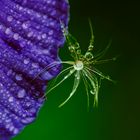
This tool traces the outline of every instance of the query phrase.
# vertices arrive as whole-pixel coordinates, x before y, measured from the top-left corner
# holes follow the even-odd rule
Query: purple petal
[[[34,121],[40,108],[44,102],[44,98],[43,98],[47,83],[47,81],[51,79],[57,75],[60,71],[62,65],[58,65],[47,70],[41,73],[44,68],[48,65],[56,61],[60,62],[58,55],[58,50],[64,43],[64,39],[61,28],[60,21],[64,23],[66,27],[68,23],[68,16],[69,6],[67,0],[1,0],[0,3],[0,140],[7,140],[16,135],[28,124]]]

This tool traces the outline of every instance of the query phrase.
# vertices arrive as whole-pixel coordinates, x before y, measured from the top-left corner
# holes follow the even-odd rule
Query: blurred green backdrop
[[[70,0],[71,10],[71,15],[69,27],[70,32],[79,40],[83,51],[87,48],[90,37],[90,32],[88,22],[88,18],[91,18],[93,25],[95,37],[95,51],[99,49],[103,49],[111,38],[113,42],[105,58],[109,58],[119,54],[120,56],[116,62],[106,64],[101,66],[100,70],[112,76],[118,83],[115,85],[107,81],[103,81],[99,95],[99,104],[98,108],[91,108],[88,112],[87,110],[86,95],[83,86],[79,87],[77,94],[63,107],[59,109],[57,106],[67,97],[70,91],[70,87],[71,79],[66,81],[63,85],[56,89],[53,93],[48,96],[48,99],[39,113],[37,120],[32,124],[26,127],[22,133],[12,140],[136,140],[140,139],[139,130],[140,132],[140,100],[140,81],[140,45],[139,41],[140,31],[140,19],[139,12],[140,14],[139,4],[134,2],[114,1],[112,2],[107,0],[103,2],[100,0]],[[70,59],[66,46],[60,50],[60,57],[64,60]]]

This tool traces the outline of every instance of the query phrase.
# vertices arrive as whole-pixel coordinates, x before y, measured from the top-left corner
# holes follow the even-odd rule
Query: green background
[[[36,121],[25,128],[23,132],[12,140],[84,140],[136,140],[140,139],[139,130],[140,132],[140,100],[140,81],[139,83],[140,75],[140,30],[139,4],[134,2],[116,1],[104,1],[104,4],[102,1],[98,0],[98,2],[94,0],[70,0],[71,10],[71,15],[69,27],[70,32],[77,38],[81,45],[83,52],[87,48],[90,37],[90,32],[88,22],[88,18],[91,18],[93,24],[95,39],[95,51],[105,47],[110,39],[112,39],[112,44],[106,56],[107,59],[116,55],[120,55],[117,61],[102,65],[98,68],[103,72],[108,74],[117,81],[117,84],[115,85],[105,80],[102,84],[99,95],[99,104],[98,108],[91,108],[87,111],[86,95],[82,84],[75,95],[64,107],[60,108],[57,107],[69,94],[71,87],[72,79],[67,80],[63,85],[56,89],[53,93],[49,95],[47,101],[39,113]],[[65,47],[60,50],[60,57],[64,60],[69,60],[69,53]]]

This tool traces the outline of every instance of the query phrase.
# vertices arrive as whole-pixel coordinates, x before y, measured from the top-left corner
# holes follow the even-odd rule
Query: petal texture
[[[40,108],[43,104],[44,100],[43,96],[46,88],[47,82],[49,80],[56,76],[61,70],[61,64],[46,70],[42,73],[41,73],[44,68],[48,65],[56,61],[60,61],[58,54],[58,50],[64,43],[64,39],[61,28],[60,21],[64,23],[66,27],[68,23],[69,10],[69,6],[67,0],[0,0],[0,140],[6,140],[16,135],[28,124],[34,121]]]

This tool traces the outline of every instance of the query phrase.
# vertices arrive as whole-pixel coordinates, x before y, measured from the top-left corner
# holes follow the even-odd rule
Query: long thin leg
[[[91,35],[90,43],[88,49],[88,51],[92,51],[94,47],[94,37],[92,24],[90,19],[89,18],[89,23]]]
[[[90,18],[89,20],[89,24],[91,33],[91,37],[89,46],[85,54],[85,58],[89,60],[92,60],[94,58],[92,52],[94,48],[94,38],[92,24]]]
[[[97,60],[93,61],[93,64],[97,65],[95,64],[101,64],[108,63],[110,61],[116,61],[117,58],[116,57],[112,57],[114,58],[102,60],[96,61]]]
[[[91,90],[91,94],[95,95],[94,96],[94,105],[96,105],[97,107],[98,103],[98,97],[99,87],[97,78],[92,76],[92,75],[89,71],[85,69],[84,72],[86,76],[89,80],[92,86],[93,90]]]
[[[79,85],[80,81],[80,73],[81,72],[77,71],[76,76],[74,80],[74,83],[73,88],[69,96],[63,103],[58,106],[61,107],[66,103],[67,103],[72,96],[73,96],[77,89]]]
[[[84,73],[82,71],[82,78],[85,86],[87,98],[87,106],[89,110],[89,89],[90,87],[88,82],[85,77]]]
[[[71,69],[72,69],[73,66],[71,66],[63,70],[59,73],[57,77],[50,82],[50,87],[48,87],[48,89],[52,87],[53,85],[54,87],[54,85],[59,77],[60,77],[65,73]]]
[[[64,61],[58,62],[60,61],[56,61],[48,65],[39,72],[34,78],[31,82],[33,81],[43,73],[48,70],[49,70],[59,64],[66,64],[73,65],[75,63],[72,61]]]
[[[81,56],[81,51],[80,46],[78,42],[74,36],[72,36],[64,26],[64,24],[60,21],[62,28],[62,30],[66,40],[66,43],[70,52],[72,57],[73,57],[75,61],[79,59]]]
[[[108,44],[104,50],[94,55],[94,59],[97,60],[101,59],[106,53],[111,45],[112,41],[111,39]]]
[[[93,69],[89,69],[91,68],[86,67],[86,69],[94,73],[95,73],[101,77],[101,78],[106,79],[114,83],[116,82],[110,78],[110,77],[105,75],[101,72],[95,68]]]
[[[47,94],[53,90],[61,84],[72,75],[75,71],[75,69],[71,69],[73,70],[69,70],[71,71],[58,83],[52,88],[49,90],[48,90]]]

